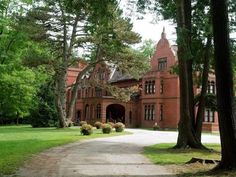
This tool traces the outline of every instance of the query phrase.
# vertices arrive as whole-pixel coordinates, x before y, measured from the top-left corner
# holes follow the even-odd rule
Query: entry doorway
[[[120,122],[125,123],[125,107],[119,104],[112,104],[108,106],[107,105],[106,112],[106,118],[107,122],[115,122],[113,123]]]

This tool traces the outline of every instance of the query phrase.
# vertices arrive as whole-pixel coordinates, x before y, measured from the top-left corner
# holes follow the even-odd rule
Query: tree
[[[214,38],[215,56],[215,69],[216,77],[217,99],[218,111],[221,142],[221,155],[222,153],[221,161],[217,168],[220,169],[235,169],[236,167],[236,123],[235,106],[233,84],[233,80],[232,63],[231,59],[230,52],[229,31],[228,20],[227,0],[219,0],[217,1],[211,0],[212,13],[213,29]]]
[[[193,148],[201,148],[203,147],[201,143],[197,138],[192,125],[195,120],[193,120],[194,116],[193,95],[193,89],[192,84],[193,86],[192,75],[192,64],[191,41],[191,1],[187,0],[176,0],[177,14],[177,36],[179,67],[180,91],[180,120],[178,126],[179,133],[177,143],[175,148],[185,148],[189,146]]]
[[[34,96],[34,101],[33,106],[30,111],[30,119],[29,121],[33,128],[34,127],[46,127],[57,126],[58,121],[58,117],[57,112],[55,105],[54,89],[52,80],[48,80],[44,85],[42,85],[37,93],[38,94]]]
[[[145,40],[142,45],[138,48],[139,51],[143,53],[144,57],[149,58],[151,58],[153,55],[155,51],[155,47],[153,46],[155,46],[154,41],[153,42],[150,38],[149,40]]]
[[[190,1],[167,1],[169,0],[155,1],[150,7],[150,2],[140,0],[141,7],[142,9],[146,2],[153,11],[153,12],[164,17],[164,19],[170,19],[177,24],[177,33],[178,55],[179,62],[177,67],[180,80],[180,90],[181,94],[180,103],[180,120],[178,128],[179,130],[179,137],[176,148],[184,148],[188,147],[199,148],[204,148],[201,144],[201,139],[202,123],[204,115],[205,100],[207,87],[208,75],[209,71],[211,68],[211,30],[210,12],[205,8],[210,6],[207,1],[195,1],[195,3],[191,3]],[[193,89],[198,85],[202,87],[201,94],[198,105],[197,114],[195,114],[194,99]],[[200,79],[199,83],[193,82]]]
[[[77,91],[80,86],[82,76],[85,74],[99,62],[107,62],[121,68],[129,73],[138,75],[134,68],[139,67],[141,73],[145,68],[141,68],[143,61],[129,49],[129,44],[134,44],[140,41],[140,36],[130,30],[133,28],[128,19],[121,17],[122,13],[119,9],[116,1],[107,1],[102,6],[100,1],[59,1],[44,0],[42,6],[38,6],[30,12],[28,14],[34,22],[45,29],[47,35],[45,36],[51,49],[52,57],[53,55],[53,64],[55,85],[56,105],[59,116],[60,127],[66,127],[68,122],[70,122],[73,116],[74,106],[77,96]],[[90,54],[87,66],[77,77],[76,82],[72,87],[72,97],[70,102],[66,107],[66,86],[67,68],[76,62],[80,62],[81,58],[76,56],[76,50],[81,47],[85,48],[88,52]]]
[[[0,96],[1,100],[0,107],[0,114],[1,120],[7,118],[16,119],[18,123],[18,119],[29,115],[29,111],[32,106],[33,98],[41,81],[42,83],[44,78],[37,69],[33,70],[26,67],[22,65],[22,60],[25,54],[28,50],[28,46],[34,46],[25,31],[21,29],[19,18],[25,15],[25,7],[29,4],[22,1],[17,1],[11,0],[9,1],[1,1],[0,12],[0,69],[0,83],[1,91]]]
[[[32,107],[34,94],[36,93],[36,85],[35,87],[36,79],[34,74],[31,70],[27,69],[23,70],[18,70],[18,71],[14,69],[11,71],[12,68],[7,67],[7,72],[1,72],[0,75],[0,91],[1,89],[0,97],[1,101],[0,106],[0,116],[3,120],[2,116],[7,117],[11,117],[16,118],[16,123],[18,124],[19,117],[20,118],[22,118],[29,115],[30,108]],[[3,67],[0,68],[3,69]]]

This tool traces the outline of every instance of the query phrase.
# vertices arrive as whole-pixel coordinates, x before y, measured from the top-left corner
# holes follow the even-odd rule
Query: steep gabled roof
[[[114,71],[113,71],[111,76],[109,80],[110,83],[114,83],[115,82],[127,80],[134,79],[133,77],[123,72],[117,68],[115,68]]]

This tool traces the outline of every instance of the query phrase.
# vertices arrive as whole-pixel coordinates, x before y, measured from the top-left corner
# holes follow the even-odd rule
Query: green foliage
[[[35,45],[29,37],[27,31],[23,28],[24,26],[20,19],[24,16],[29,8],[28,4],[32,2],[23,0],[21,1],[12,0],[10,1],[5,1],[1,2],[0,11],[0,54],[0,89],[3,90],[0,94],[1,103],[0,104],[0,120],[7,117],[14,118],[21,118],[29,115],[30,109],[34,106],[35,100],[33,101],[40,85],[44,83],[44,81],[47,76],[41,72],[42,70],[38,68],[31,69],[24,65],[23,65],[22,61],[25,56]]]
[[[93,132],[93,127],[89,124],[83,124],[80,129],[81,134],[84,135],[91,135]]]
[[[58,116],[57,111],[55,105],[54,91],[53,84],[50,82],[47,83],[43,85],[42,85],[37,94],[34,100],[35,102],[35,106],[31,109],[30,118],[30,123],[32,126],[33,127],[49,127],[56,126],[58,121]]]
[[[153,42],[150,38],[149,40],[145,40],[143,43],[138,49],[144,56],[146,58],[151,58],[153,55],[155,51],[155,47],[154,47],[155,45],[154,40]]]
[[[125,125],[123,123],[119,122],[115,124],[114,127],[117,133],[118,132],[123,132],[125,127]]]
[[[112,126],[109,124],[103,124],[102,127],[102,131],[104,134],[108,134],[111,133],[112,129]]]
[[[24,117],[29,115],[29,111],[33,104],[33,98],[36,93],[37,89],[36,75],[35,74],[32,70],[26,68],[22,68],[22,70],[18,70],[14,68],[10,68],[9,65],[0,65],[0,91],[1,89],[0,96],[0,101],[1,99],[0,108],[0,116],[15,117],[19,118],[20,117]]]
[[[102,123],[98,121],[97,120],[94,124],[94,125],[97,129],[101,129],[102,125]]]

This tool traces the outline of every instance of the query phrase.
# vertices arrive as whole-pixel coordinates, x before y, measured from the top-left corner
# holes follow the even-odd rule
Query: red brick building
[[[127,127],[151,127],[156,123],[162,128],[171,128],[176,129],[178,124],[180,114],[179,111],[179,99],[180,95],[179,90],[179,79],[177,75],[171,73],[171,67],[175,65],[177,61],[177,46],[171,46],[168,40],[167,40],[165,32],[163,31],[160,39],[156,46],[156,50],[151,60],[151,69],[138,80],[136,80],[131,77],[121,73],[119,70],[111,70],[98,64],[88,76],[83,79],[86,84],[88,80],[94,77],[106,82],[122,87],[129,87],[138,85],[142,88],[139,92],[132,96],[131,100],[128,102],[122,102],[113,98],[108,92],[97,87],[92,87],[86,86],[78,91],[78,97],[76,105],[75,120],[85,120],[88,122],[103,121],[101,122],[113,121],[115,122],[120,121],[124,122]],[[216,113],[206,109],[204,124],[203,122],[203,130],[214,131],[218,130],[218,122]],[[77,74],[81,68],[70,68],[68,71],[68,85],[72,84],[75,80]],[[213,93],[215,92],[214,76],[211,75],[208,90]],[[68,93],[68,99],[70,96],[68,91]],[[197,88],[196,93],[199,91]]]

